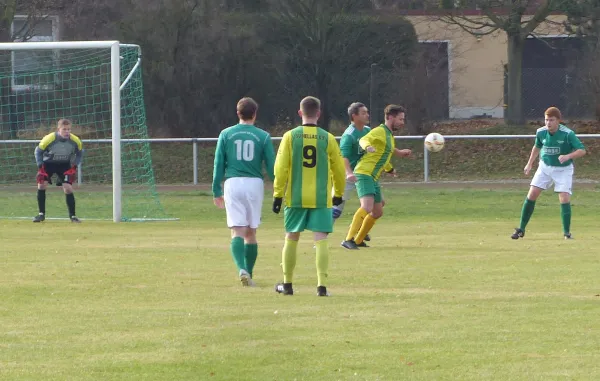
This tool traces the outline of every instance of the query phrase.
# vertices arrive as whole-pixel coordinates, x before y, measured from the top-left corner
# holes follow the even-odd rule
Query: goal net
[[[168,219],[160,203],[156,188],[146,124],[141,69],[141,52],[139,46],[106,42],[73,42],[0,44],[0,202],[0,217],[21,218],[37,215],[35,189],[37,169],[33,151],[43,136],[56,130],[57,121],[64,117],[74,122],[72,132],[83,141],[83,163],[79,166],[77,179],[74,183],[78,217],[85,219],[111,219],[115,221]],[[55,184],[48,187],[46,218],[67,218],[65,198]]]

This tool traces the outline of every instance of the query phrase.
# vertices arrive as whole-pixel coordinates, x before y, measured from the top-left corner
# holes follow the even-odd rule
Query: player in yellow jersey
[[[306,229],[313,231],[316,250],[317,283],[317,296],[329,296],[325,285],[328,274],[328,246],[327,237],[333,230],[332,205],[341,205],[345,184],[345,168],[339,147],[333,135],[317,126],[317,122],[320,116],[321,104],[316,97],[306,97],[301,101],[299,113],[303,124],[285,133],[276,156],[275,169],[273,212],[279,213],[285,196],[284,221],[286,236],[282,254],[283,282],[276,285],[275,290],[285,295],[293,295],[292,279],[296,261],[296,253],[300,233]],[[329,196],[333,185],[333,197]]]
[[[393,131],[403,126],[405,121],[405,110],[402,106],[394,105],[389,105],[384,109],[385,119],[384,124],[372,129],[369,133],[360,139],[359,143],[365,153],[358,162],[354,170],[357,179],[356,187],[361,206],[355,214],[345,240],[340,244],[346,249],[358,249],[358,245],[362,245],[364,239],[374,225],[376,220],[383,215],[383,201],[378,180],[383,171],[393,174],[396,174],[390,160],[393,155],[402,156],[409,156],[410,152],[395,149]]]

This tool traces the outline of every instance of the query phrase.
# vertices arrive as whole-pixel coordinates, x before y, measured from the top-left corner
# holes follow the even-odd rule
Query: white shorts
[[[554,183],[554,192],[564,192],[572,194],[572,184],[574,171],[574,167],[572,164],[564,167],[549,166],[540,160],[539,166],[532,180],[530,185],[546,190]]]
[[[343,192],[342,198],[344,201],[349,200],[351,195],[351,192],[355,190],[355,184],[354,182],[346,181],[345,185],[344,194]],[[332,187],[332,198],[334,195],[334,190]]]
[[[264,195],[264,189],[263,180],[259,178],[242,177],[228,178],[224,183],[224,197],[227,219],[227,224],[229,228],[236,227],[244,227],[257,228],[260,224],[262,207]]]
[[[345,201],[350,199],[351,197],[351,192],[355,191],[356,187],[356,186],[355,182],[346,181],[344,192],[342,198]]]

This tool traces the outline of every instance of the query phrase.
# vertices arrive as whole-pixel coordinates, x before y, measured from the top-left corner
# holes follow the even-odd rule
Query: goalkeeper
[[[57,124],[57,131],[46,135],[35,149],[35,157],[38,168],[37,179],[38,188],[37,195],[39,214],[33,218],[33,222],[41,222],[45,220],[46,189],[48,184],[52,184],[52,178],[55,173],[57,176],[56,186],[62,185],[66,198],[66,202],[71,222],[78,223],[81,221],[76,217],[75,208],[75,199],[72,184],[75,178],[77,166],[81,163],[83,153],[81,140],[71,132],[72,124],[70,120],[66,119],[60,119]]]

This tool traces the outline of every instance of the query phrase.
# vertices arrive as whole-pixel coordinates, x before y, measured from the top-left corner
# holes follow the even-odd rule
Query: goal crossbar
[[[119,45],[119,41],[113,40],[109,41],[71,41],[41,42],[24,42],[4,43],[0,43],[0,50],[34,50],[69,49],[94,49],[109,48],[116,44]]]

